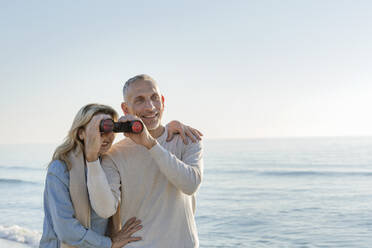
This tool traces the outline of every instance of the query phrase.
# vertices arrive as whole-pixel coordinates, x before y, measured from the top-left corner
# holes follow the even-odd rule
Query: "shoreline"
[[[0,247],[9,248],[31,248],[32,246],[22,243],[1,238],[0,239]]]

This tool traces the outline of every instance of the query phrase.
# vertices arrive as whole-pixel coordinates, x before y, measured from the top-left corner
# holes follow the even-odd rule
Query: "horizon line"
[[[327,135],[321,136],[271,136],[249,137],[240,137],[238,138],[234,137],[221,137],[207,138],[203,137],[202,140],[248,140],[269,139],[310,139],[315,138],[313,139],[320,138],[372,138],[371,134],[367,135],[333,135],[335,136],[330,135],[326,136]],[[0,143],[0,145],[45,145],[60,144],[60,142],[24,142],[20,143]],[[114,144],[118,142],[117,140]]]

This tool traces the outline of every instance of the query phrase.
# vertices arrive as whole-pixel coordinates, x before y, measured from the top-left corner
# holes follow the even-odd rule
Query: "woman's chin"
[[[110,148],[112,146],[102,146],[99,153],[101,154],[99,155],[102,155],[107,152]]]

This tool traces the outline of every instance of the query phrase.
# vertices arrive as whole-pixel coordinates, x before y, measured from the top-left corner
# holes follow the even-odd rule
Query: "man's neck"
[[[149,130],[149,132],[153,138],[157,139],[159,137],[164,133],[165,129],[165,127],[161,125],[160,124],[158,128],[157,126],[157,128],[153,130]]]

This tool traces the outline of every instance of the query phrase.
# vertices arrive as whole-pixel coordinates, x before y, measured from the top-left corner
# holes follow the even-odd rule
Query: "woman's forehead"
[[[107,118],[111,118],[113,117],[109,114],[102,113],[98,113],[93,116],[97,116]]]

